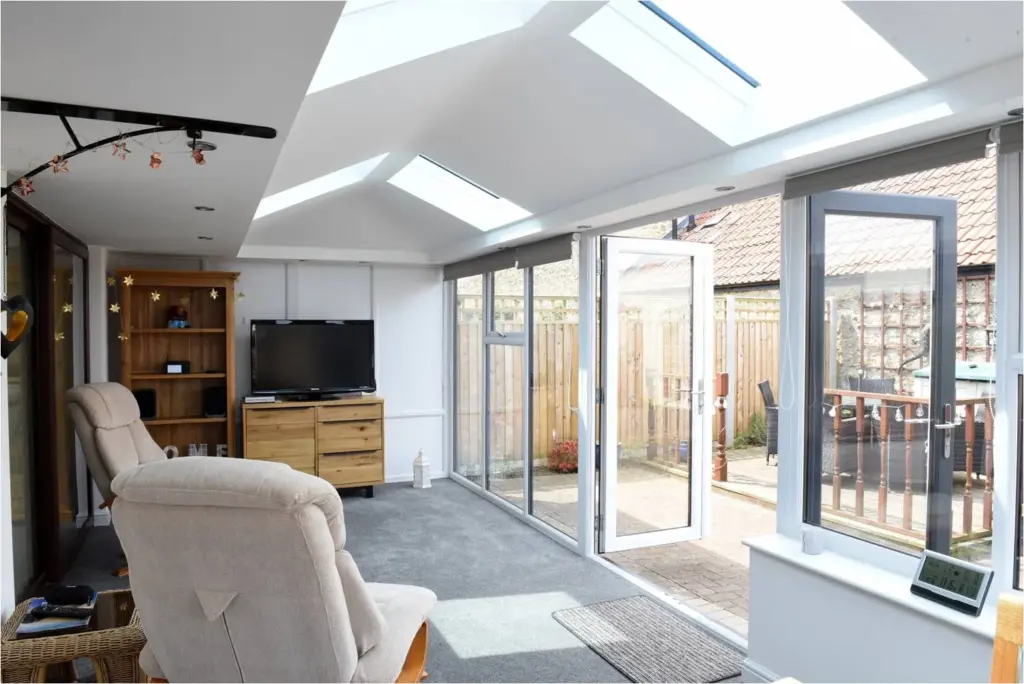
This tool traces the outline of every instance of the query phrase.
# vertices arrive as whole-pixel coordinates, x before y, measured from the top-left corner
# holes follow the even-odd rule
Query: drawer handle
[[[271,409],[262,409],[262,411],[280,412],[289,411],[293,412],[300,411],[310,411],[313,409],[310,407],[275,407]],[[261,410],[260,408],[255,410]]]

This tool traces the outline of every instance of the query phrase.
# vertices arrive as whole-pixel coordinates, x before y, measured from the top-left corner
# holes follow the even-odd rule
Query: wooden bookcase
[[[151,436],[162,447],[176,445],[180,456],[188,455],[188,444],[207,444],[208,455],[216,456],[218,444],[226,444],[228,456],[238,456],[235,440],[235,362],[234,309],[237,273],[202,271],[118,270],[117,275],[122,334],[128,339],[114,340],[122,345],[122,383],[131,390],[152,389],[156,395],[156,418],[145,421]],[[223,386],[226,400],[226,415],[222,417],[204,417],[204,390]],[[171,306],[182,305],[187,313],[188,328],[168,328]],[[186,360],[189,364],[189,373],[167,374],[166,363]],[[125,283],[130,276],[131,286]]]

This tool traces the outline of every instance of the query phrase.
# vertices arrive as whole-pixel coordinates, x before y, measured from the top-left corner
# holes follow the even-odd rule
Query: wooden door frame
[[[77,533],[66,553],[61,553],[60,533],[57,437],[53,427],[56,423],[54,323],[48,304],[54,300],[54,280],[39,274],[52,274],[54,266],[54,247],[59,247],[84,261],[83,319],[85,378],[90,378],[89,360],[88,249],[86,245],[17,196],[8,196],[6,204],[6,224],[19,231],[28,250],[36,280],[32,300],[38,308],[33,325],[32,338],[34,383],[32,388],[33,494],[34,536],[33,544],[37,571],[42,583],[59,581],[79,551],[92,522],[92,493],[91,476],[86,491],[86,507],[88,517]]]

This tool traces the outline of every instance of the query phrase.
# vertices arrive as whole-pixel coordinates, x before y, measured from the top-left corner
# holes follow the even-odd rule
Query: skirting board
[[[778,676],[747,658],[745,658],[742,664],[741,681],[746,683],[753,682],[775,682],[779,680]]]
[[[388,476],[385,480],[385,484],[414,482],[414,476],[411,472],[407,474]],[[431,476],[431,481],[447,479],[447,475],[432,473]]]

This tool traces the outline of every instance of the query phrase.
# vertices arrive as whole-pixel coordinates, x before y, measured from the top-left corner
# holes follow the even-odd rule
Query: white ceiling
[[[740,191],[780,180],[786,175],[999,117],[1021,101],[1022,2],[852,2],[851,7],[930,79],[919,89],[733,149],[568,35],[604,5],[603,1],[548,2],[522,26],[305,95],[340,13],[339,3],[2,3],[2,94],[223,119],[278,127],[277,141],[215,137],[221,148],[199,169],[184,155],[169,155],[162,169],[151,172],[140,158],[125,164],[102,152],[72,160],[72,173],[55,179],[41,177],[30,200],[62,225],[89,241],[129,250],[263,257],[441,263],[484,251],[518,238],[625,221],[714,197],[715,185],[736,185]],[[431,158],[535,214],[522,223],[484,233],[385,182],[419,153]],[[68,143],[57,119],[3,114],[3,167],[15,171],[46,160]],[[382,154],[389,155],[365,181],[250,222],[260,198]],[[937,119],[879,128],[879,122],[939,104],[949,111]],[[806,144],[868,124],[871,132],[816,151]],[[114,24],[122,27],[117,40],[99,40]],[[191,210],[199,203],[218,207],[211,215]],[[186,150],[181,139],[169,142],[168,150]],[[200,234],[216,236],[216,241],[196,243]]]
[[[343,4],[321,2],[5,2],[0,5],[0,91],[7,96],[186,116],[274,127],[280,132],[275,140],[218,135],[205,136],[220,148],[207,154],[207,165],[198,168],[189,157],[184,136],[164,135],[143,142],[165,154],[159,170],[148,168],[149,151],[129,140],[129,158],[122,163],[105,148],[70,159],[68,175],[39,174],[29,202],[87,242],[136,251],[233,254],[238,250]],[[6,113],[2,114],[2,165],[12,180],[23,172],[73,148],[58,118]],[[72,118],[71,124],[82,143],[133,130],[130,126]],[[213,206],[216,212],[197,213],[195,205]],[[197,241],[198,234],[217,238],[212,242]]]

